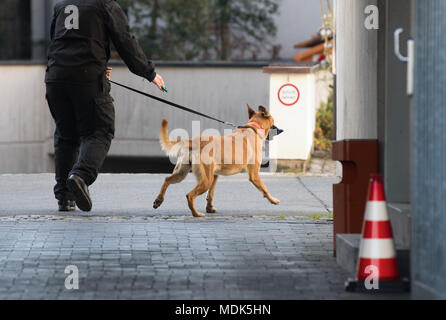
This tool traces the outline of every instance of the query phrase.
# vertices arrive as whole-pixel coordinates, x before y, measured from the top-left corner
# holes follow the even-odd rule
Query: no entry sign
[[[278,98],[281,103],[286,106],[291,106],[295,105],[298,101],[300,97],[300,93],[298,89],[295,85],[289,83],[284,85],[279,89],[278,94]]]

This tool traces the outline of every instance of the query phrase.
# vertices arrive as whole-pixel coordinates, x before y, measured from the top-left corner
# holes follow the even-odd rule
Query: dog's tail
[[[178,153],[180,145],[178,144],[182,141],[181,140],[175,141],[170,140],[168,132],[168,121],[165,119],[163,119],[161,124],[160,135],[160,143],[163,151],[165,151],[167,155],[171,155],[172,154],[176,155]]]

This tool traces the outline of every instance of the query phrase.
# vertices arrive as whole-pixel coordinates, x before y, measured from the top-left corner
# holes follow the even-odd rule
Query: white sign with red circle
[[[286,106],[292,106],[296,104],[299,100],[300,96],[300,93],[298,89],[295,85],[289,83],[284,85],[279,89],[278,94],[278,98],[281,103]]]

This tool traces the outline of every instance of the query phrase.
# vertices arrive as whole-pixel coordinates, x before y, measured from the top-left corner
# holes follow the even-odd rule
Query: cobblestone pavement
[[[99,219],[82,219],[54,220],[36,217],[18,222],[4,221],[0,224],[0,299],[360,299],[373,297],[343,292],[343,281],[349,276],[337,266],[332,255],[332,224],[325,222],[301,221],[275,221],[259,219],[212,220],[208,221],[152,219],[122,222]],[[65,269],[70,264],[79,268],[79,290],[65,290]],[[389,296],[396,299],[405,296]]]
[[[4,211],[0,219],[0,299],[335,299],[408,298],[408,295],[373,296],[347,293],[343,288],[343,283],[349,275],[338,267],[332,254],[332,224],[330,220],[313,220],[297,215],[277,216],[251,215],[245,216],[209,216],[203,219],[194,219],[189,214],[177,215],[105,215],[106,211],[99,215],[58,215],[47,208],[45,214],[8,214]],[[65,285],[65,268],[72,265],[77,266],[79,273],[79,290],[66,290]],[[306,188],[326,206],[323,197],[323,186],[315,180],[308,184],[304,178],[298,185],[304,184]],[[115,196],[115,202],[125,202],[123,192]]]

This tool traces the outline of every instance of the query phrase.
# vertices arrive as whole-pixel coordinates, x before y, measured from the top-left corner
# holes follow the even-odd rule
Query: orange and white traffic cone
[[[369,187],[368,200],[366,206],[358,259],[356,279],[347,281],[346,288],[349,291],[363,290],[374,291],[407,291],[409,287],[407,279],[401,279],[399,273],[391,226],[387,211],[385,194],[382,180],[380,174],[375,174],[371,176]]]

